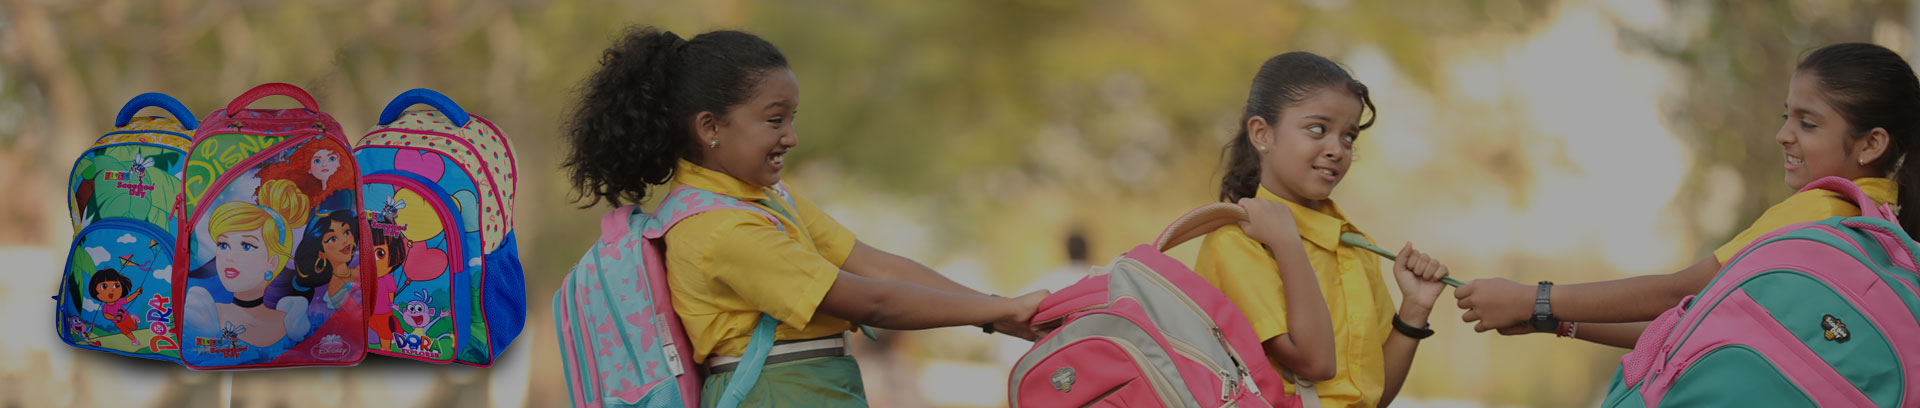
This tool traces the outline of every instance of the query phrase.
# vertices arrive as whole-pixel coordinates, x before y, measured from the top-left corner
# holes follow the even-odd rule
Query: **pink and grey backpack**
[[[1113,406],[1210,407],[1235,406],[1302,406],[1301,397],[1285,395],[1283,376],[1266,363],[1265,355],[1247,317],[1219,290],[1163,251],[1246,217],[1239,206],[1222,203],[1194,209],[1167,228],[1153,245],[1140,245],[1088,277],[1047,297],[1032,320],[1038,327],[1057,326],[1014,365],[1009,386],[1010,405],[1014,407]]]
[[[1700,294],[1688,297],[1648,325],[1632,352],[1627,354],[1602,406],[1611,407],[1755,406],[1908,407],[1920,404],[1920,296],[1915,254],[1920,249],[1896,221],[1890,208],[1876,204],[1854,184],[1839,177],[1827,177],[1809,184],[1803,191],[1824,188],[1858,204],[1862,217],[1837,217],[1783,227],[1756,240],[1733,258]]]

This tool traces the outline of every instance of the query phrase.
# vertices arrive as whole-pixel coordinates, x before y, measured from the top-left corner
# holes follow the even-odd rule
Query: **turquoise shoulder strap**
[[[736,368],[721,397],[715,406],[719,408],[734,408],[741,404],[744,398],[756,383],[764,368],[774,342],[774,334],[779,322],[771,316],[763,313],[760,318]]]

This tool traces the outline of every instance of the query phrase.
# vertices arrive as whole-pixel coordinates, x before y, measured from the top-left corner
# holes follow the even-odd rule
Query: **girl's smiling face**
[[[761,74],[752,95],[741,104],[731,107],[723,117],[704,112],[694,118],[697,138],[695,148],[702,150],[700,166],[721,172],[753,185],[762,187],[774,185],[780,181],[786,152],[798,144],[798,137],[793,125],[799,96],[797,79],[791,69],[781,68]]]
[[[1885,149],[1873,145],[1886,143],[1885,131],[1880,129],[1858,130],[1841,115],[1820,85],[1818,73],[1800,72],[1792,77],[1784,107],[1783,122],[1775,137],[1783,151],[1784,180],[1789,187],[1798,190],[1814,180],[1831,176],[1837,176],[1849,179],[1878,176],[1870,167]],[[1861,138],[1863,132],[1869,137]]]
[[[329,260],[334,266],[337,272],[346,270],[346,265],[351,261],[356,244],[350,230],[351,226],[343,222],[326,222],[331,226],[321,237],[322,251],[321,256]]]

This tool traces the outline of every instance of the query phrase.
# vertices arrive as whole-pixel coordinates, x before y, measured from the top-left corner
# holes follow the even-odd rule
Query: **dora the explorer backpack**
[[[1283,376],[1267,364],[1264,352],[1245,315],[1219,290],[1164,251],[1220,227],[1245,219],[1246,213],[1237,205],[1221,203],[1194,209],[1169,226],[1153,244],[1141,244],[1091,275],[1045,298],[1033,317],[1034,326],[1054,328],[1013,366],[1008,390],[1011,407],[1157,406],[1162,407],[1302,407],[1300,395],[1285,395]]]
[[[1809,184],[1802,191],[1824,188],[1858,204],[1863,216],[1834,218],[1786,226],[1759,238],[1732,258],[1702,293],[1688,297],[1648,325],[1631,353],[1626,354],[1602,407],[1776,406],[1885,407],[1920,405],[1920,307],[1915,253],[1920,250],[1894,219],[1890,208],[1877,205],[1851,181],[1829,176]]]
[[[181,177],[191,133],[198,123],[193,114],[172,97],[159,93],[146,93],[133,98],[121,109],[114,122],[115,128],[101,137],[76,160],[68,183],[69,210],[76,233],[58,291],[55,320],[61,339],[74,347],[105,351],[123,355],[178,362],[179,349],[174,330],[171,284],[174,246],[178,222],[174,211],[181,192]],[[172,116],[134,117],[146,107],[162,107]]]
[[[181,340],[182,363],[194,369],[241,369],[356,364],[364,357],[365,311],[363,292],[369,286],[367,228],[359,215],[360,175],[341,128],[304,90],[289,84],[271,83],[253,88],[206,117],[196,131],[184,171],[185,195],[172,283]],[[300,109],[245,109],[250,104],[268,96],[286,96],[300,102]]]
[[[680,319],[672,307],[664,261],[664,236],[675,224],[694,215],[715,210],[745,210],[762,215],[780,225],[776,218],[762,209],[720,194],[683,186],[665,195],[655,213],[645,213],[635,206],[620,207],[602,217],[600,237],[566,277],[553,299],[556,327],[572,404],[579,407],[699,407],[704,374],[692,359],[692,350]],[[757,380],[771,351],[777,320],[763,313],[718,406],[724,408],[736,407]]]
[[[524,279],[512,228],[511,212],[516,173],[512,149],[502,133],[488,120],[466,112],[446,96],[428,89],[412,89],[397,96],[381,113],[378,124],[359,140],[354,153],[362,168],[365,186],[363,209],[368,216],[375,283],[368,292],[372,304],[367,347],[373,353],[431,362],[489,366],[520,332],[525,319]],[[406,110],[421,103],[433,109]]]

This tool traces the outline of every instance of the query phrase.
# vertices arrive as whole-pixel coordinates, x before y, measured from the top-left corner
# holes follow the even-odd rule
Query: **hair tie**
[[[663,34],[672,40],[669,46],[673,52],[678,53],[683,51],[691,42],[670,31],[667,31]]]

